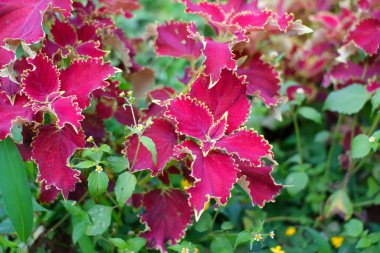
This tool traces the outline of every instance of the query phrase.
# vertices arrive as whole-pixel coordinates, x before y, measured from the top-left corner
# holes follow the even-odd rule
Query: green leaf
[[[140,251],[145,246],[147,242],[145,238],[137,237],[130,239],[127,241],[128,245],[128,250],[132,251],[136,253]]]
[[[228,239],[224,237],[216,237],[212,242],[210,246],[211,250],[212,253],[229,253],[234,252],[233,248]]]
[[[111,221],[112,207],[105,206],[101,205],[94,205],[88,212],[91,218],[92,222],[92,224],[91,224],[87,227],[86,234],[90,236],[103,234],[108,228],[110,225]]]
[[[148,137],[144,136],[141,136],[140,139],[141,143],[151,152],[153,161],[155,166],[157,163],[157,155],[156,146],[152,139]]]
[[[105,144],[102,144],[99,148],[100,150],[107,153],[112,154],[112,150],[109,145]]]
[[[358,237],[363,231],[363,224],[360,220],[356,219],[351,219],[349,222],[344,225],[344,230],[346,235],[353,237]]]
[[[369,153],[371,149],[371,144],[368,136],[363,134],[359,134],[352,139],[351,146],[351,153],[350,153],[352,158],[362,158],[369,154]]]
[[[0,190],[2,194],[4,204],[10,219],[21,241],[26,242],[32,231],[33,225],[33,206],[32,197],[24,163],[20,154],[16,146],[10,138],[8,138],[0,142]]]
[[[365,86],[357,84],[354,84],[337,91],[335,91],[330,93],[327,98],[324,105],[324,110],[332,111],[344,114],[353,114],[359,112],[363,107],[370,97],[370,95],[367,90]]]
[[[308,227],[303,227],[311,236],[318,246],[318,252],[321,253],[328,253],[332,252],[332,250],[329,243],[326,239],[326,238],[321,235],[320,233],[315,230]]]
[[[245,243],[249,242],[252,238],[251,234],[245,231],[240,232],[237,236],[235,241],[234,248],[235,248],[240,245],[244,243]]]
[[[128,172],[124,172],[118,176],[115,187],[115,193],[117,201],[120,207],[124,206],[126,202],[131,196],[135,188],[137,181],[136,182],[136,177],[132,174]]]
[[[356,247],[358,249],[368,248],[372,243],[370,239],[366,237],[364,237],[360,239],[357,244]]]
[[[117,248],[122,249],[124,250],[128,248],[128,246],[127,241],[126,243],[123,239],[119,238],[109,238],[109,239]]]
[[[84,149],[81,156],[83,157],[81,158],[85,158],[87,157],[94,161],[98,163],[101,159],[103,155],[103,152],[95,148],[86,148],[88,149]]]
[[[90,194],[94,197],[98,196],[106,191],[108,186],[109,180],[109,179],[106,173],[104,172],[102,172],[92,171],[89,176],[88,179],[88,189]]]
[[[206,213],[203,213],[198,222],[195,223],[194,227],[196,231],[200,232],[204,232],[210,230],[212,227],[212,220],[211,216],[208,212],[204,212]]]
[[[224,230],[230,230],[234,228],[234,226],[232,222],[228,221],[224,222],[223,222],[221,226],[221,229]]]
[[[298,111],[299,114],[303,117],[310,120],[315,122],[316,123],[321,124],[322,122],[322,118],[321,113],[316,110],[315,109],[311,107],[308,107],[304,106],[306,107],[301,107]]]
[[[372,112],[373,112],[379,108],[380,104],[380,89],[377,89],[373,95],[371,99],[372,108]]]
[[[301,191],[307,186],[309,179],[308,175],[304,172],[293,172],[288,175],[286,179],[287,190],[291,195],[295,195]]]
[[[91,239],[87,236],[82,236],[78,241],[79,246],[82,251],[82,252],[91,253],[96,253],[95,247]]]
[[[128,159],[124,158],[126,157],[111,156],[106,159],[108,163],[108,165],[112,170],[113,172],[118,173],[119,173],[125,170],[130,167]]]
[[[93,161],[88,160],[84,161],[83,161],[73,166],[75,168],[82,169],[94,167],[97,164]]]
[[[333,193],[328,199],[324,208],[324,213],[327,218],[337,214],[343,217],[347,220],[352,216],[353,212],[353,205],[350,199],[345,190],[341,189]]]

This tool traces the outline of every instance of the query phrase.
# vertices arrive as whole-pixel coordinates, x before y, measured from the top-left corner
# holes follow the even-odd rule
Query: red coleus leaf
[[[354,30],[350,32],[347,38],[347,42],[348,41],[352,40],[359,48],[363,49],[366,53],[371,55],[375,54],[378,50],[380,43],[380,21],[374,18],[370,18],[361,21],[357,25]]]
[[[52,101],[58,96],[59,86],[60,86],[59,79],[59,72],[55,66],[49,58],[42,54],[38,54],[34,59],[29,59],[28,62],[34,66],[34,70],[28,70],[24,76],[22,81],[23,91],[31,100],[43,103]]]
[[[156,53],[161,56],[182,57],[187,57],[191,59],[197,59],[200,55],[203,47],[202,43],[191,38],[188,29],[189,26],[195,28],[195,23],[187,23],[171,21],[161,25],[157,28],[158,36],[155,42],[156,49]]]
[[[0,25],[2,28],[0,32],[0,43],[1,45],[4,39],[19,39],[24,41],[29,44],[39,41],[43,37],[44,33],[42,27],[42,18],[43,14],[49,5],[55,10],[63,11],[63,12],[66,17],[70,16],[71,6],[71,1],[67,0],[24,0],[20,1],[8,0],[2,0],[0,3]]]
[[[132,171],[149,170],[152,172],[152,175],[156,175],[159,173],[161,173],[168,162],[173,159],[174,155],[174,147],[178,142],[176,133],[173,125],[167,121],[162,119],[153,119],[153,124],[148,127],[143,133],[142,135],[151,138],[155,144],[157,153],[157,162],[155,165],[151,153],[141,142],[139,145],[139,140],[137,135],[135,134],[128,138],[125,145],[126,147],[126,155],[131,165]]]
[[[57,198],[60,191],[56,188],[53,186],[48,187],[50,188],[46,188],[46,184],[44,181],[40,186],[40,194],[38,199],[40,203],[41,202],[47,204],[49,204],[55,201]]]
[[[20,85],[14,82],[9,78],[5,77],[0,77],[0,92],[5,92],[5,93],[8,97],[12,97],[20,93]]]
[[[294,85],[287,87],[286,92],[288,99],[291,101],[296,99],[297,95],[303,95],[307,97],[305,98],[311,98],[311,97],[313,94],[313,90],[311,87],[300,85]]]
[[[6,64],[7,64],[15,57],[14,52],[9,51],[0,46],[0,68],[4,67],[2,66]],[[0,44],[1,46],[1,42]]]
[[[226,68],[232,71],[236,69],[236,63],[234,59],[234,55],[232,52],[228,43],[221,42],[217,42],[210,40],[206,40],[205,49],[204,47],[203,53],[206,58],[204,62],[205,67],[204,72],[210,76],[210,81],[209,88],[213,87],[220,78],[221,73],[222,69]]]
[[[84,118],[82,114],[81,116],[81,110],[76,102],[74,102],[74,97],[70,96],[71,97],[62,97],[56,100],[52,103],[51,104],[51,108],[52,110],[56,115],[58,119],[57,124],[59,128],[64,128],[65,124],[69,124],[73,126],[76,132],[77,131],[81,128],[80,120],[81,122]]]
[[[192,212],[187,200],[187,197],[183,191],[176,189],[161,190],[157,189],[144,194],[142,202],[146,212],[141,215],[141,221],[146,224],[148,230],[139,235],[148,240],[148,247],[156,249],[162,252],[167,252],[165,244],[175,245],[185,234],[185,231],[188,225],[192,224]]]
[[[221,23],[225,21],[225,14],[222,9],[218,4],[206,2],[207,1],[196,3],[194,3],[190,0],[183,0],[187,8],[186,7],[186,12],[190,13],[197,14],[205,18],[209,21],[212,22]]]
[[[294,18],[294,15],[292,14],[284,13],[282,14],[276,14],[275,17],[276,20],[279,28],[281,32],[287,32],[287,30],[291,22],[293,22]]]
[[[116,69],[109,64],[111,63],[103,63],[101,59],[89,59],[87,60],[77,60],[72,63],[67,69],[61,71],[61,90],[65,92],[63,96],[75,96],[79,106],[82,109],[86,107],[90,104],[90,99],[89,94],[93,91],[100,88],[104,88],[109,85],[105,80],[107,79],[115,73]]]
[[[262,157],[272,158],[273,153],[272,153],[270,144],[261,136],[252,130],[243,129],[230,135],[225,136],[215,143],[215,148],[219,149],[224,150],[229,154],[234,154],[238,156],[242,160],[248,161],[255,166],[260,166]]]
[[[260,30],[264,29],[264,27],[268,21],[272,14],[270,11],[264,10],[254,10],[256,11],[251,11],[241,12],[237,14],[231,19],[230,23],[239,27],[248,32],[253,31]]]
[[[280,80],[279,75],[276,71],[273,66],[265,63],[261,60],[259,55],[255,55],[241,66],[237,70],[238,74],[246,76],[246,81],[248,84],[247,90],[247,94],[252,95],[256,95],[260,97],[267,106],[271,106],[276,105],[279,101],[280,93]]]
[[[207,134],[209,130],[212,126],[214,122],[213,116],[205,104],[197,100],[184,95],[181,95],[175,99],[170,101],[168,106],[168,110],[165,115],[170,118],[175,120],[176,124],[176,128],[179,133],[205,141],[207,140]]]
[[[75,188],[75,184],[80,181],[78,177],[80,172],[67,166],[70,157],[77,148],[83,148],[85,144],[83,132],[80,130],[77,134],[71,125],[64,126],[61,130],[52,125],[46,125],[41,127],[38,134],[32,144],[32,157],[38,166],[39,172],[38,181],[42,183],[45,181],[46,187],[53,186],[60,190],[65,198],[68,198],[69,191],[73,191]]]
[[[227,112],[227,133],[230,133],[237,129],[246,121],[249,114],[250,104],[248,99],[246,96],[246,85],[242,83],[245,79],[237,77],[233,72],[224,69],[219,80],[213,88],[209,89],[210,78],[202,76],[195,80],[191,88],[189,95],[205,103],[216,120],[220,119]]]
[[[249,1],[243,0],[228,0],[230,1],[226,1],[226,3],[222,5],[221,6],[225,13],[236,12],[248,11],[257,10],[258,8],[258,0],[253,0]]]
[[[44,34],[42,28],[42,13],[46,10],[48,6],[50,1],[46,0],[25,0],[21,1],[7,0],[2,0],[0,4],[0,25],[2,28],[0,32],[0,43],[1,45],[4,39],[20,39],[24,40],[28,44],[36,42],[42,38]]]
[[[106,55],[106,52],[100,49],[99,48],[100,44],[92,41],[88,41],[80,44],[75,47],[77,48],[75,48],[78,54],[84,56],[88,56],[96,58],[98,58],[102,57]]]
[[[10,133],[13,124],[27,122],[32,120],[34,114],[30,106],[26,106],[29,101],[25,96],[16,96],[12,104],[9,99],[5,93],[0,93],[0,140],[5,139]]]
[[[266,166],[256,167],[248,162],[241,161],[237,159],[236,162],[240,171],[239,176],[238,182],[246,192],[250,195],[253,205],[257,205],[263,207],[265,203],[270,201],[274,202],[274,197],[279,194],[283,186],[276,184],[270,174],[272,170],[272,166]]]
[[[74,46],[77,42],[78,38],[73,26],[67,23],[61,22],[57,19],[56,20],[50,31],[52,35],[55,42],[59,45],[63,47],[70,45],[70,46]]]
[[[191,166],[192,170],[191,175],[195,180],[194,186],[186,190],[190,196],[189,203],[194,208],[196,219],[197,221],[199,219],[204,209],[210,198],[214,198],[217,202],[218,205],[225,205],[230,195],[230,191],[237,180],[237,176],[238,170],[231,156],[217,151],[211,151],[205,156],[203,156],[202,152],[198,145],[189,139],[176,146],[176,151],[179,153],[186,153],[191,155],[193,160]]]

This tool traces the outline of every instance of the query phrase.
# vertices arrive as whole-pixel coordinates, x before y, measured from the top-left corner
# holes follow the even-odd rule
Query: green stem
[[[331,145],[329,150],[325,168],[325,182],[328,182],[330,174],[331,164],[334,151],[337,138],[339,131],[339,129],[343,119],[343,115],[341,114],[340,113],[338,119],[333,136],[331,140]]]
[[[297,111],[293,111],[292,113],[294,126],[295,130],[296,137],[297,153],[298,151],[299,161],[300,165],[304,164],[303,163],[302,149],[301,144],[300,133],[298,119],[297,115]]]
[[[376,129],[376,127],[378,127],[380,120],[380,112],[377,112],[377,114],[374,120],[370,129],[369,130],[368,134],[369,136],[373,134],[373,133]]]

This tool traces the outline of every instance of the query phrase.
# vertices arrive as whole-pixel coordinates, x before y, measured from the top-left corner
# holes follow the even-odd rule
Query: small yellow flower
[[[269,234],[269,236],[273,239],[275,236],[274,230],[273,232],[272,230]]]
[[[93,142],[94,140],[92,136],[90,136],[87,138],[87,142]]]
[[[283,249],[282,251],[282,247],[279,245],[273,248],[270,248],[271,252],[276,253],[286,253]]]
[[[262,235],[260,234],[256,234],[254,238],[255,241],[258,241],[262,240]]]
[[[184,179],[182,179],[181,182],[182,189],[183,187],[185,189],[190,187],[191,185],[191,184],[188,180]]]
[[[125,92],[123,91],[118,95],[121,97],[125,97]]]
[[[375,141],[375,137],[371,136],[369,139],[369,142],[372,143]]]
[[[340,236],[335,236],[330,239],[331,243],[336,249],[340,248],[342,244],[344,241],[344,237]]]
[[[199,253],[199,249],[198,248],[194,248],[194,253]]]
[[[104,170],[103,169],[101,166],[97,165],[95,171],[96,169],[96,172],[100,173]]]
[[[190,252],[188,248],[182,248],[181,253],[190,253]]]
[[[144,126],[142,124],[138,124],[137,127],[137,128],[139,131],[143,130]]]
[[[289,226],[291,227],[288,227],[285,233],[286,236],[293,236],[297,231],[297,229],[293,226]]]

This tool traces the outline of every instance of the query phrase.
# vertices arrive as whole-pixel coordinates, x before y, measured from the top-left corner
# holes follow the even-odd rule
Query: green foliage
[[[136,184],[136,177],[132,174],[128,172],[124,172],[118,176],[115,187],[115,191],[116,199],[120,207],[123,207],[128,199],[130,198],[135,188]]]
[[[370,95],[364,85],[354,84],[347,87],[337,91],[331,92],[328,96],[326,100],[324,105],[324,109],[327,110],[350,115],[359,112],[363,107],[365,103],[370,99]]]
[[[0,141],[0,188],[2,199],[8,215],[21,241],[26,242],[31,234],[33,227],[33,210],[32,197],[27,177],[25,166],[21,156],[16,146],[10,138],[8,138],[3,141]]]

